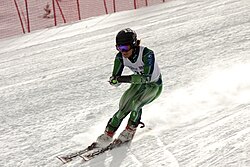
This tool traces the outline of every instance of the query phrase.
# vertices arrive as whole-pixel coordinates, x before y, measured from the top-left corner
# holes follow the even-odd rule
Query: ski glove
[[[121,83],[118,82],[117,77],[118,76],[111,76],[109,80],[109,83],[113,86],[117,87],[120,86]]]

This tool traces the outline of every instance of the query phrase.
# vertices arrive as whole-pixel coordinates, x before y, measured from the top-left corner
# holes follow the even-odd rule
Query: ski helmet
[[[127,29],[124,29],[118,32],[117,36],[116,37],[116,45],[122,45],[129,44],[132,48],[136,47],[137,43],[137,36],[136,32],[129,28],[125,28]]]

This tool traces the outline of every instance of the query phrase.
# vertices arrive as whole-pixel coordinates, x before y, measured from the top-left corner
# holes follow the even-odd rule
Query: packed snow
[[[161,167],[250,167],[250,16],[250,1],[244,0],[172,0],[162,4],[144,8],[91,18],[75,23],[34,32],[29,34],[0,40],[0,151],[0,166],[7,167],[84,167]],[[138,130],[130,146],[125,146],[108,152],[86,163],[79,157],[64,165],[55,156],[65,154],[84,148],[93,142],[103,132],[108,120],[118,109],[119,98],[129,85],[124,84],[117,88],[110,86],[108,80],[112,72],[114,57],[116,53],[115,44],[115,36],[118,31],[128,27],[134,29],[141,40],[142,45],[149,47],[154,51],[163,76],[164,89],[160,97],[150,104],[143,108],[142,121],[146,124],[145,128]],[[125,128],[126,118],[115,136]],[[125,74],[132,73],[126,69]]]

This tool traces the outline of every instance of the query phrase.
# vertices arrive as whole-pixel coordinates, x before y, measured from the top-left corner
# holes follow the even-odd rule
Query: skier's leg
[[[146,104],[150,103],[151,102],[159,96],[162,90],[162,85],[160,85],[152,83],[153,84],[147,84],[143,86],[145,87],[141,87],[141,91],[137,94],[130,100],[131,108],[130,110],[132,111],[130,115],[130,116],[126,129],[119,135],[118,140],[119,138],[122,142],[127,141],[132,139],[135,133],[136,129],[140,122],[141,118],[142,111],[142,107]]]
[[[104,147],[109,144],[112,140],[113,135],[120,125],[122,121],[130,112],[131,111],[130,108],[129,102],[131,98],[137,94],[140,89],[141,85],[138,85],[132,84],[128,90],[124,92],[119,104],[119,109],[108,122],[104,134],[100,135],[97,139],[97,142],[100,147]]]
[[[120,100],[119,105],[119,110],[121,110],[125,108],[128,103],[131,99],[133,97],[139,92],[137,91],[141,91],[140,90],[142,86],[143,85],[135,84],[131,84],[131,85],[128,90],[125,91]]]
[[[130,103],[129,103],[131,99],[132,98],[140,91],[141,85],[136,84],[132,84],[128,90],[126,90],[121,98],[119,105],[119,109],[113,116],[109,121],[106,127],[105,132],[111,134],[109,135],[113,135],[116,130],[117,130],[121,123],[124,118],[129,114],[131,110],[130,105]]]
[[[160,94],[162,90],[162,85],[157,85],[159,84],[151,83],[153,84],[149,84],[145,85],[145,90],[139,94],[134,97],[131,101],[131,112],[130,117],[128,123],[128,125],[136,128],[140,122],[142,112],[141,108],[145,105],[150,103],[157,98]]]
[[[142,113],[142,109],[142,108],[138,110],[140,111],[132,111],[129,119],[127,125],[129,127],[137,128],[140,122]]]

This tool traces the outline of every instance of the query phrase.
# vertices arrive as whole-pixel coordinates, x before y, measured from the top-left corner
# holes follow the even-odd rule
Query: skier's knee
[[[140,100],[136,100],[134,99],[131,103],[131,107],[130,107],[132,111],[138,111],[138,109],[141,105],[141,101]]]

